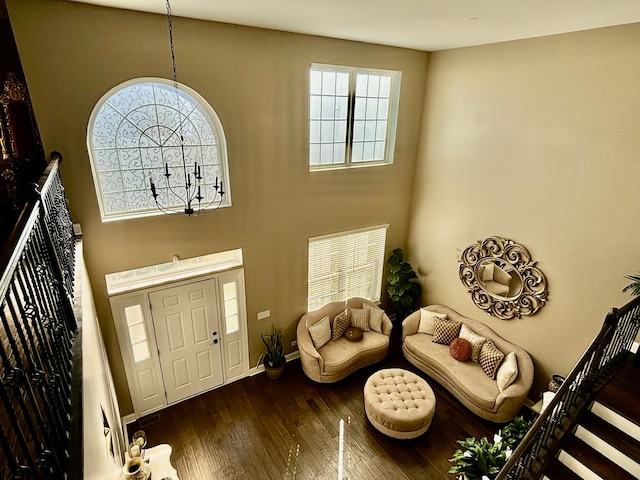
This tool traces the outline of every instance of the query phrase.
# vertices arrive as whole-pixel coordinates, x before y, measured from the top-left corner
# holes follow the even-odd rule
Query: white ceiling
[[[640,22],[640,0],[171,0],[173,15],[301,33],[432,51],[548,35],[616,25]],[[166,0],[72,0],[84,3],[166,14]]]

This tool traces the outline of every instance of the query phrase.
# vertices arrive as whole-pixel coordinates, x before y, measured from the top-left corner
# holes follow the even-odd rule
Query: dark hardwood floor
[[[401,326],[396,324],[392,333],[390,353],[383,362],[361,370],[334,384],[323,385],[312,382],[303,374],[299,360],[288,363],[282,379],[270,381],[263,373],[236,382],[170,407],[160,412],[141,419],[128,427],[129,435],[137,428],[145,429],[150,446],[166,442],[173,447],[172,460],[181,480],[238,479],[248,480],[267,479],[337,479],[338,465],[339,421],[345,421],[344,478],[349,480],[394,479],[454,479],[447,472],[450,465],[448,459],[458,447],[456,440],[474,436],[491,438],[500,426],[474,416],[436,382],[429,381],[437,398],[436,413],[428,432],[414,440],[394,440],[380,433],[368,423],[364,410],[362,390],[368,376],[381,368],[400,367],[413,371],[428,379],[404,359],[401,352]]]

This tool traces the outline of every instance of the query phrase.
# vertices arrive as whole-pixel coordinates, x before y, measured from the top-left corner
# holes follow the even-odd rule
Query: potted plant
[[[454,463],[447,473],[456,475],[456,479],[465,480],[491,480],[495,478],[524,437],[533,423],[522,416],[517,417],[494,436],[493,443],[485,437],[479,440],[469,438],[456,442],[464,448],[457,450],[449,461]]]
[[[500,442],[494,443],[491,442],[485,437],[478,440],[475,438],[469,438],[457,441],[463,448],[456,451],[450,461],[455,464],[449,469],[448,473],[456,475],[456,479],[472,480],[491,479],[495,477],[506,462],[506,451]]]
[[[414,305],[421,295],[422,291],[422,287],[417,281],[418,277],[412,268],[409,262],[405,259],[403,249],[396,248],[386,262],[391,267],[387,279],[387,291],[394,306],[398,319],[403,319],[410,313]]]
[[[512,451],[514,451],[531,428],[533,421],[525,418],[524,416],[518,416],[511,422],[502,428],[499,433],[499,437],[502,444]]]
[[[260,333],[262,341],[265,347],[265,351],[260,356],[258,360],[258,365],[264,364],[265,371],[268,377],[272,379],[278,379],[282,375],[286,361],[284,354],[282,335],[282,328],[276,329],[272,324],[270,332],[266,334]]]

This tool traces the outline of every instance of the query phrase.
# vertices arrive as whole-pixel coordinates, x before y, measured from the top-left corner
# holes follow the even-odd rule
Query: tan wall
[[[251,365],[255,364],[261,350],[258,332],[267,330],[272,322],[285,328],[286,352],[295,336],[296,322],[306,308],[306,254],[308,237],[367,226],[390,223],[387,239],[388,250],[405,245],[412,178],[417,154],[428,53],[177,18],[174,29],[179,80],[199,92],[217,111],[227,135],[233,206],[199,218],[161,217],[101,224],[86,148],[86,130],[89,116],[98,99],[113,86],[132,78],[146,76],[171,77],[166,17],[53,0],[7,0],[9,11],[46,151],[57,149],[65,155],[62,170],[74,221],[82,223],[87,264],[123,415],[132,411],[105,288],[104,273],[171,261],[173,254],[185,258],[240,247],[244,250]],[[395,163],[390,166],[309,174],[308,169],[308,112],[307,81],[310,62],[319,62],[396,69],[403,72]],[[257,322],[256,313],[270,308],[271,318]]]
[[[532,397],[547,383],[551,373],[566,374],[596,334],[609,307],[624,305],[631,298],[620,290],[628,283],[623,276],[640,270],[640,251],[638,247],[640,200],[640,114],[640,24],[435,53],[430,58],[421,148],[412,203],[408,252],[426,287],[426,302],[446,304],[464,314],[484,320],[500,334],[526,348],[534,357],[538,378]],[[507,237],[525,245],[549,280],[549,301],[537,315],[507,322],[488,316],[474,305],[458,277],[458,254],[469,245],[492,234]]]

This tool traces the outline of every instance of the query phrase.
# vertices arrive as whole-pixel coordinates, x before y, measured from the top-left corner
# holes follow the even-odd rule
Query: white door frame
[[[238,268],[214,274],[191,278],[177,282],[160,285],[110,297],[111,308],[134,411],[135,418],[160,410],[168,406],[158,354],[158,350],[149,298],[150,293],[199,281],[211,280],[216,284],[218,316],[220,324],[220,339],[222,343],[223,385],[248,376],[249,372],[249,360],[245,289],[244,284],[244,268]],[[125,308],[133,305],[140,305],[144,319],[144,330],[148,344],[150,358],[136,363],[130,330],[125,313]],[[232,335],[227,334],[227,315],[224,304],[224,293],[221,285],[225,282],[235,282],[238,294],[238,323],[240,330]]]

